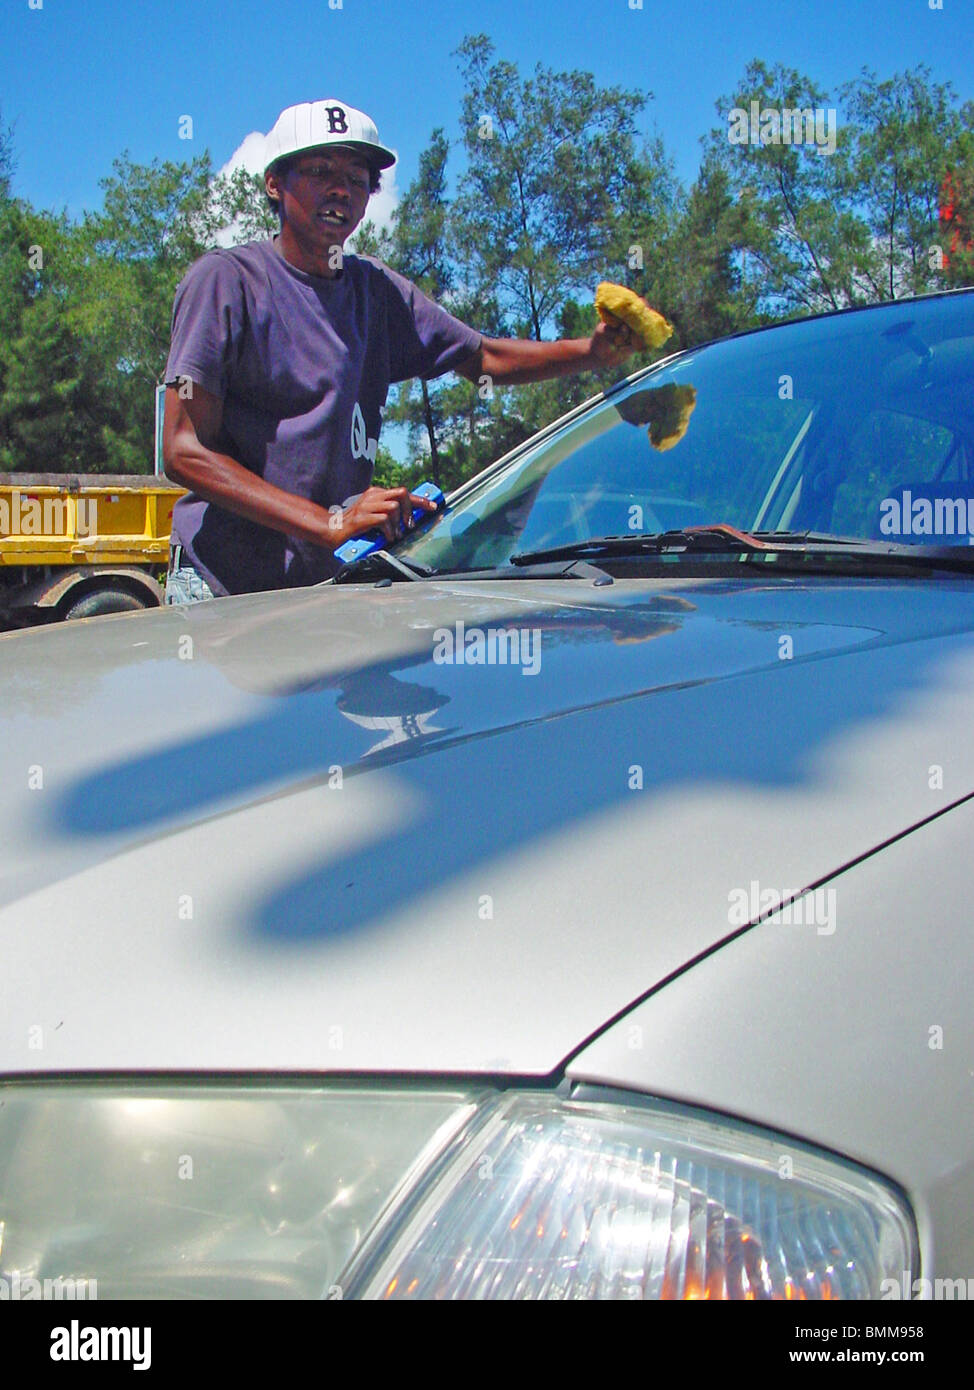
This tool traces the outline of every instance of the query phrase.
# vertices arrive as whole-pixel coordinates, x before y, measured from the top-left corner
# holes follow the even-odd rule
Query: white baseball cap
[[[338,100],[331,98],[294,105],[282,111],[265,141],[265,172],[279,159],[316,147],[333,144],[356,150],[376,169],[385,169],[396,163],[396,155],[379,143],[377,128],[368,116]]]

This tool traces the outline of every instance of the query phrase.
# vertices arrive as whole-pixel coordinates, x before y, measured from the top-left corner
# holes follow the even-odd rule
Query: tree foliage
[[[734,95],[717,102],[723,123],[707,139],[707,161],[722,171],[741,210],[740,249],[743,279],[758,285],[758,305],[765,314],[812,312],[880,301],[944,288],[944,273],[936,255],[942,191],[951,156],[971,129],[971,105],[959,110],[951,85],[934,83],[924,65],[881,82],[868,70],[841,88],[839,102],[801,73],[780,65],[770,67],[755,59]],[[801,124],[804,140],[784,139],[784,130],[798,128],[785,122],[780,140],[772,127],[755,135],[751,121],[748,141],[733,140],[734,112],[785,111],[816,117]],[[835,141],[820,141],[818,135],[832,129]]]
[[[717,102],[722,127],[712,130],[706,142],[707,167],[723,172],[727,187],[741,208],[740,242],[742,279],[759,286],[759,303],[767,310],[789,313],[836,309],[858,301],[857,286],[868,246],[863,224],[849,216],[842,197],[839,156],[848,132],[836,132],[834,152],[830,154],[827,140],[815,140],[815,134],[830,135],[836,115],[827,92],[797,70],[756,60],[749,64],[736,93]],[[796,141],[796,119],[783,113],[812,113],[811,126],[803,116]],[[745,133],[738,113],[746,113]],[[816,129],[815,115],[823,114]]]
[[[493,60],[493,46],[484,34],[466,39],[458,50],[466,87],[461,109],[461,134],[468,161],[454,204],[451,228],[454,252],[470,282],[495,292],[506,319],[538,340],[571,290],[590,289],[593,270],[605,262],[606,232],[631,183],[636,158],[637,118],[651,94],[615,88],[599,89],[588,72],[555,73],[538,65],[533,77],[523,81],[514,63]]]
[[[870,299],[891,299],[943,288],[943,277],[931,249],[939,244],[940,211],[944,185],[952,159],[974,130],[974,106],[958,111],[950,83],[931,83],[929,69],[923,66],[881,82],[868,70],[842,90],[849,121],[841,168],[844,196],[862,218],[869,232],[869,252],[864,269]]]
[[[0,469],[13,471],[151,472],[153,457],[154,388],[165,372],[174,289],[191,263],[213,245],[233,218],[258,216],[253,189],[242,180],[215,180],[207,154],[187,163],[159,162],[141,167],[124,154],[114,162],[112,175],[102,181],[103,206],[75,223],[7,197],[0,206]]]

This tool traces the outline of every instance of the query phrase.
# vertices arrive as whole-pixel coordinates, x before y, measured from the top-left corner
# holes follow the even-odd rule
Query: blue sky
[[[155,158],[182,160],[208,147],[217,167],[227,162],[251,131],[267,131],[284,105],[334,95],[371,114],[382,139],[399,152],[398,188],[408,185],[432,129],[439,124],[456,140],[462,82],[452,52],[466,34],[489,34],[500,57],[516,62],[524,75],[538,62],[559,70],[582,68],[593,72],[599,84],[652,90],[654,97],[641,118],[643,130],[658,129],[682,179],[691,181],[697,166],[700,136],[715,122],[714,101],[734,88],[751,57],[795,66],[830,91],[868,65],[882,77],[926,62],[937,80],[951,80],[962,100],[974,96],[974,7],[971,0],[900,0],[722,0],[636,0],[340,0],[247,0],[5,0],[0,13],[0,104],[5,122],[15,125],[15,193],[44,208],[65,209],[73,216],[101,204],[98,183],[124,149],[139,163]],[[179,139],[179,120],[192,116],[193,140]]]

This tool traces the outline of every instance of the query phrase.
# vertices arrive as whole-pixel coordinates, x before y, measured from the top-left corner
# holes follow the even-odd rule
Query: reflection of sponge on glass
[[[673,334],[673,325],[631,290],[623,286],[609,282],[602,282],[597,287],[594,306],[603,322],[622,321],[638,335],[648,349],[654,349],[662,345]]]
[[[614,403],[618,411],[627,422],[634,424],[648,424],[650,442],[657,451],[665,451],[675,446],[685,434],[696,403],[696,389],[689,385],[677,385],[672,383],[657,388],[640,391]]]

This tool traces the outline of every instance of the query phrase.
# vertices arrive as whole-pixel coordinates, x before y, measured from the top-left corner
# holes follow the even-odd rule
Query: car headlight
[[[96,1282],[97,1297],[211,1297],[856,1299],[880,1297],[882,1280],[918,1272],[912,1214],[892,1187],[855,1166],[721,1118],[707,1118],[664,1103],[570,1100],[550,1092],[472,1092],[428,1086],[48,1084],[0,1088],[0,1276],[7,1280],[82,1279]]]

